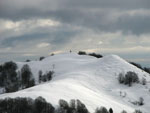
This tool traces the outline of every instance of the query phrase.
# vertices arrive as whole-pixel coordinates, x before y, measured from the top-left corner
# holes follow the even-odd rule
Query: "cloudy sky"
[[[105,55],[108,54],[116,54],[128,60],[134,61],[150,66],[150,0],[0,0],[0,62],[11,60],[22,61],[26,59],[36,59],[40,56],[47,56],[53,52],[55,53],[66,52],[70,50],[75,51],[84,50],[88,52],[97,52]]]

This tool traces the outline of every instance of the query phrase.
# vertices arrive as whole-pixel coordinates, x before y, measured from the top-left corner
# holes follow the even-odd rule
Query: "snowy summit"
[[[150,85],[149,83],[150,79],[150,75],[147,73],[132,65],[123,59],[116,55],[111,55],[105,56],[101,58],[96,58],[92,56],[84,55],[79,55],[75,53],[64,53],[60,54],[57,54],[53,56],[50,56],[40,61],[22,62],[16,62],[19,71],[25,63],[29,65],[34,76],[36,81],[36,86],[22,90],[12,93],[0,94],[0,98],[11,97],[30,97],[34,99],[39,96],[43,97],[54,106],[57,106],[59,99],[63,99],[67,101],[74,99],[78,99],[82,101],[86,106],[91,113],[95,111],[96,107],[104,106],[107,108],[113,108],[114,113],[119,113],[123,110],[125,110],[129,113],[135,112],[135,109],[139,109],[144,112],[148,113],[150,109],[150,103],[149,105],[150,97]],[[140,80],[144,77],[147,81],[147,85],[143,85],[140,83],[135,83],[130,87],[127,85],[121,84],[117,81],[120,73],[124,74],[130,71],[135,72],[138,76]],[[51,81],[45,82],[38,85],[38,74],[41,69],[42,73],[52,70],[55,72],[53,76]],[[138,101],[141,96],[144,100],[144,106],[139,106],[132,103]]]

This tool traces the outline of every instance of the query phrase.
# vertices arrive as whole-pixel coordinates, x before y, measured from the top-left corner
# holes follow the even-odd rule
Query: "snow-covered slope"
[[[25,64],[27,63],[31,68],[35,78],[38,82],[38,73],[40,69],[44,72],[52,70],[56,71],[53,78],[50,82],[44,83],[31,88],[20,91],[13,93],[4,94],[0,95],[0,98],[9,97],[15,97],[19,96],[35,98],[39,96],[42,96],[47,99],[47,101],[57,106],[59,99],[64,99],[68,101],[71,99],[78,99],[82,101],[92,113],[97,107],[104,106],[108,108],[112,107],[115,113],[120,113],[123,109],[131,113],[136,109],[139,109],[147,113],[150,109],[150,103],[149,105],[150,97],[150,86],[148,82],[147,85],[135,84],[131,87],[126,86],[118,83],[117,77],[120,72],[125,73],[128,71],[133,71],[137,73],[140,79],[144,77],[149,83],[150,79],[150,75],[146,73],[125,61],[118,56],[114,55],[109,55],[99,59],[90,56],[78,55],[75,53],[63,53],[65,54],[60,54],[48,57],[41,61],[21,62],[17,62],[19,69]],[[139,97],[143,97],[145,105],[141,106],[135,106],[130,102],[138,101]]]

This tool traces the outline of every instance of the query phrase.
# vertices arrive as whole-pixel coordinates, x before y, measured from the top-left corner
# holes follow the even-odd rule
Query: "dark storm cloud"
[[[148,21],[150,17],[150,14],[144,15],[139,15],[139,17],[136,15],[131,16],[126,14],[119,17],[114,21],[116,22],[110,22],[111,19],[110,19],[109,15],[115,15],[115,12],[120,12],[120,13],[125,11],[129,12],[133,10],[137,10],[138,11],[139,9],[150,10],[150,1],[148,0],[123,0],[125,1],[117,0],[112,0],[108,1],[104,0],[60,0],[62,1],[54,0],[56,1],[48,0],[34,0],[30,1],[14,0],[13,2],[10,0],[1,0],[0,3],[0,18],[5,18],[16,21],[19,20],[33,18],[51,18],[63,22],[61,23],[66,23],[74,25],[79,25],[84,27],[88,27],[92,29],[105,31],[108,32],[112,32],[116,31],[121,30],[125,32],[131,31],[135,34],[147,33],[148,32],[150,28],[150,24]]]
[[[150,8],[149,4],[150,2],[149,0],[108,0],[110,1],[102,0],[81,0],[83,1],[79,0],[67,0],[66,4],[72,7],[81,8],[101,8],[99,7],[106,8],[113,8],[126,9],[130,9],[145,8]]]
[[[13,47],[17,45],[19,43],[24,43],[28,41],[29,41],[33,40],[31,41],[37,40],[43,38],[44,40],[44,38],[49,36],[49,34],[45,33],[36,33],[34,34],[27,34],[20,36],[13,37],[9,37],[6,39],[2,41],[1,42],[1,46],[3,47],[7,47],[8,46]]]
[[[73,30],[66,27],[66,30],[64,30],[61,28],[60,28],[55,31],[47,31],[45,32],[44,30],[46,29],[39,29],[38,32],[31,33],[29,34],[25,34],[18,36],[13,37],[9,37],[6,39],[1,41],[0,44],[1,44],[0,47],[14,47],[18,44],[23,44],[27,43],[31,41],[33,42],[36,41],[34,42],[38,41],[37,42],[43,41],[59,46],[57,47],[63,46],[63,45],[71,40],[71,36],[72,37],[79,33],[79,31],[75,30],[77,31],[73,31]],[[39,31],[43,31],[43,32],[40,33]]]
[[[118,19],[120,20],[116,23],[117,25],[118,26],[112,25],[115,27],[113,28],[120,29],[123,31],[130,31],[131,29],[132,33],[137,34],[149,33],[150,29],[150,20],[149,22],[150,18],[150,14],[149,16],[139,16],[129,17],[128,16],[126,17],[124,16]]]

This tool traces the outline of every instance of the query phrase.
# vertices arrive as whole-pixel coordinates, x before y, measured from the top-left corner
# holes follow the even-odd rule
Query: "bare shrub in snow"
[[[120,113],[126,113],[128,112],[124,110]]]
[[[134,105],[138,105],[140,106],[144,105],[144,100],[141,96],[138,101],[130,102]]]
[[[139,110],[135,110],[134,113],[141,113],[143,112]]]
[[[142,85],[146,85],[147,83],[146,79],[144,78],[142,78],[142,82],[141,80]]]
[[[123,74],[124,73],[120,73],[118,79],[119,83],[121,83],[121,84],[125,82],[125,78]]]
[[[140,96],[138,103],[140,106],[144,105],[144,99],[141,97]]]

